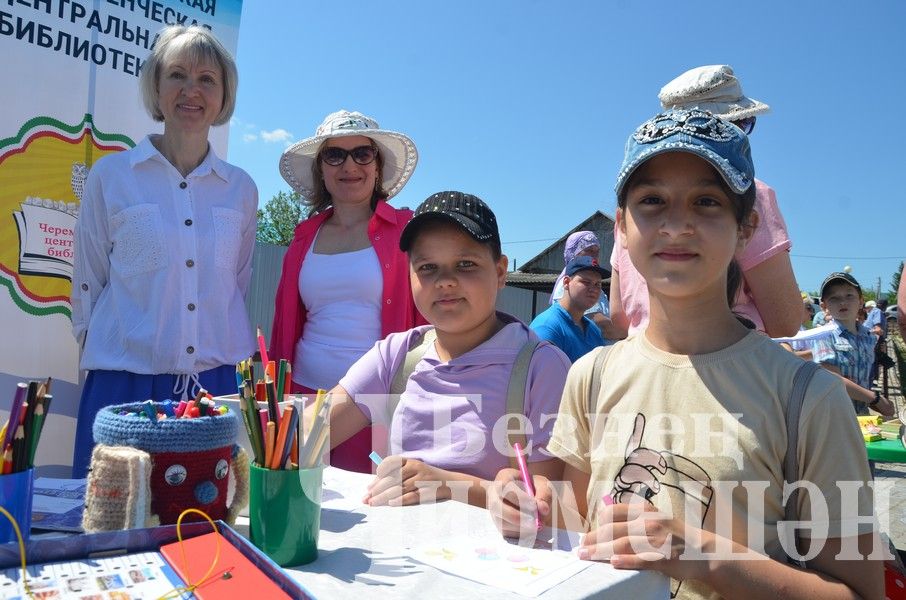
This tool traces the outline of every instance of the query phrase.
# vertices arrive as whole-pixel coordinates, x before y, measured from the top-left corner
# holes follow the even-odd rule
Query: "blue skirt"
[[[139,374],[123,371],[93,370],[88,373],[82,393],[78,413],[73,460],[73,478],[83,478],[87,475],[94,443],[92,430],[95,417],[100,410],[111,405],[140,402],[150,399],[157,401],[172,399],[179,400],[179,394],[173,392],[178,376],[171,374],[151,375]],[[237,386],[234,365],[224,365],[197,374],[200,386],[215,396],[237,393]],[[188,382],[188,394],[194,397],[192,382]]]

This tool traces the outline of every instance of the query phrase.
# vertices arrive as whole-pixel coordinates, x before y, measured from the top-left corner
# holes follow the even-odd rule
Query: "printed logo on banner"
[[[56,314],[71,316],[69,297],[73,264],[73,245],[74,229],[85,181],[91,165],[104,155],[134,147],[134,142],[126,136],[101,132],[94,127],[91,114],[86,114],[80,124],[68,125],[50,117],[37,117],[26,122],[15,136],[0,140],[0,210],[15,220],[16,229],[4,228],[0,234],[0,287],[5,288],[18,308],[32,316]],[[9,239],[15,234],[19,239]]]

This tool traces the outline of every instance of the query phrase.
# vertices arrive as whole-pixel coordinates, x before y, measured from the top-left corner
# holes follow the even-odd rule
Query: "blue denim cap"
[[[754,183],[754,169],[748,138],[743,131],[731,123],[708,112],[697,109],[685,110],[677,109],[661,113],[642,124],[627,140],[624,157],[615,188],[618,199],[631,175],[643,164],[655,156],[670,152],[688,152],[707,160],[721,175],[730,188],[738,194],[744,193]]]
[[[591,257],[585,255],[576,257],[567,263],[564,272],[565,275],[571,277],[579,272],[587,270],[597,272],[604,279],[609,278],[612,272],[600,266],[597,260]]]

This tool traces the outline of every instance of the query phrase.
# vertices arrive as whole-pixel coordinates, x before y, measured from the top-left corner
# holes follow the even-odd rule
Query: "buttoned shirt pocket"
[[[214,235],[214,241],[215,263],[218,268],[234,271],[236,270],[241,244],[242,225],[243,215],[240,211],[224,207],[213,207],[212,212]]]
[[[157,270],[166,266],[167,260],[163,237],[163,225],[159,207],[155,204],[146,203],[129,207],[112,216],[110,220],[113,245],[110,264],[125,278]]]

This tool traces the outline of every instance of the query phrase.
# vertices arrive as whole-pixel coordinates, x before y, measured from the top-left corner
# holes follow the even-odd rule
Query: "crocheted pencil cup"
[[[175,523],[186,508],[197,508],[214,519],[222,519],[232,524],[239,512],[248,502],[248,456],[237,443],[239,420],[234,412],[194,418],[178,418],[150,419],[140,414],[148,403],[109,406],[98,413],[93,428],[95,444],[88,481],[83,527],[87,531],[128,529]],[[235,483],[232,501],[227,505],[228,484],[231,472]],[[191,512],[182,521],[203,520],[201,516]]]

